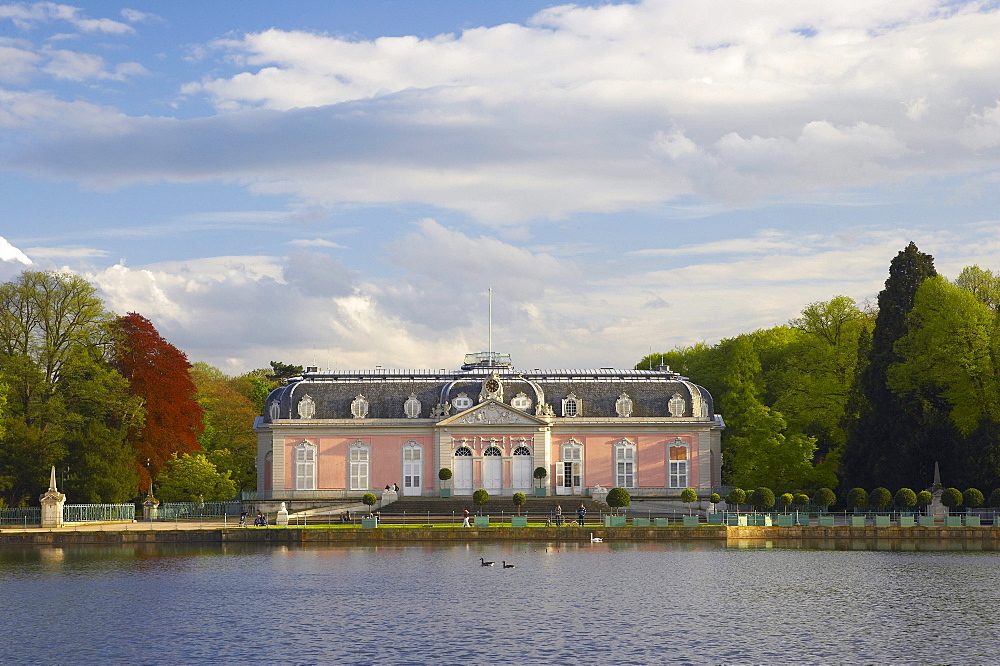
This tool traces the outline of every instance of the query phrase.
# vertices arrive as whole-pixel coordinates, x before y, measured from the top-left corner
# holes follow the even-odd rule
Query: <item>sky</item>
[[[527,0],[225,2],[0,3],[0,281],[26,270],[68,270],[89,280],[112,312],[139,312],[188,357],[235,375],[276,361],[327,368],[457,368],[468,351],[510,352],[517,368],[631,367],[647,354],[788,323],[808,304],[845,294],[863,305],[881,290],[892,258],[912,240],[952,280],[968,264],[1000,271],[1000,5],[996,2],[909,0],[648,0],[558,4]]]

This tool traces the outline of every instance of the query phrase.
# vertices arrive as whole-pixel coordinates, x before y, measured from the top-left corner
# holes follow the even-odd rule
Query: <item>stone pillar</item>
[[[152,488],[143,503],[143,519],[150,521],[155,520],[159,518],[159,507],[160,503],[159,500],[152,495]]]
[[[63,507],[66,499],[65,495],[59,492],[56,486],[56,476],[55,467],[51,467],[50,484],[47,492],[40,496],[41,510],[41,527],[46,528],[62,527],[64,525],[63,518]]]
[[[276,526],[288,526],[289,520],[288,512],[286,506],[285,502],[282,502],[276,516]]]

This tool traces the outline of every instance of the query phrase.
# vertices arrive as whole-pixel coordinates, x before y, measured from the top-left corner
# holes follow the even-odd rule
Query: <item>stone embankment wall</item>
[[[142,529],[130,524],[129,529],[79,530],[64,528],[50,530],[0,531],[0,545],[47,545],[58,546],[79,544],[244,543],[305,544],[362,544],[428,542],[511,541],[588,542],[592,533],[608,542],[665,541],[730,541],[754,540],[783,541],[856,539],[879,540],[906,540],[923,539],[992,542],[1000,544],[1000,527],[913,528],[833,527],[735,527],[716,526],[653,528],[541,528],[537,527],[523,528],[500,527],[482,528],[441,527],[423,528],[345,528],[323,529],[279,528]]]

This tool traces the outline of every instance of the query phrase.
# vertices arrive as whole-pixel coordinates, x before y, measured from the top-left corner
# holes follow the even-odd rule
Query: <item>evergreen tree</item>
[[[932,477],[933,461],[911,458],[913,448],[921,448],[933,429],[938,436],[938,429],[925,427],[936,420],[921,405],[902,399],[887,386],[889,368],[903,360],[895,349],[896,342],[908,333],[908,314],[913,309],[918,289],[925,280],[936,275],[932,257],[919,251],[911,241],[891,262],[885,286],[878,296],[878,313],[873,331],[868,362],[860,374],[853,406],[858,416],[850,426],[842,467],[847,484],[870,487],[881,484],[897,487],[924,487]]]

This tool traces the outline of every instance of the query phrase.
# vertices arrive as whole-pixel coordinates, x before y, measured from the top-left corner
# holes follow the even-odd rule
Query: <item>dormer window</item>
[[[562,413],[563,417],[576,417],[582,415],[582,408],[581,401],[576,397],[574,393],[570,393],[566,398],[562,400]]]
[[[351,411],[353,418],[359,419],[364,418],[368,415],[369,408],[369,404],[367,400],[364,396],[359,394],[351,403]]]
[[[625,418],[630,417],[632,413],[634,404],[632,400],[627,393],[623,392],[616,401],[615,406],[617,416]]]
[[[473,401],[466,393],[462,392],[452,400],[452,405],[456,410],[461,411],[469,408],[473,405]]]
[[[527,411],[531,409],[532,405],[532,400],[526,396],[525,392],[519,392],[515,397],[511,399],[510,404],[513,407],[522,411]]]
[[[686,402],[682,396],[678,393],[674,393],[668,403],[668,410],[671,417],[684,417],[686,410]]]
[[[411,393],[409,397],[404,404],[404,413],[407,418],[419,418],[422,406],[420,401],[417,398],[415,393]]]

